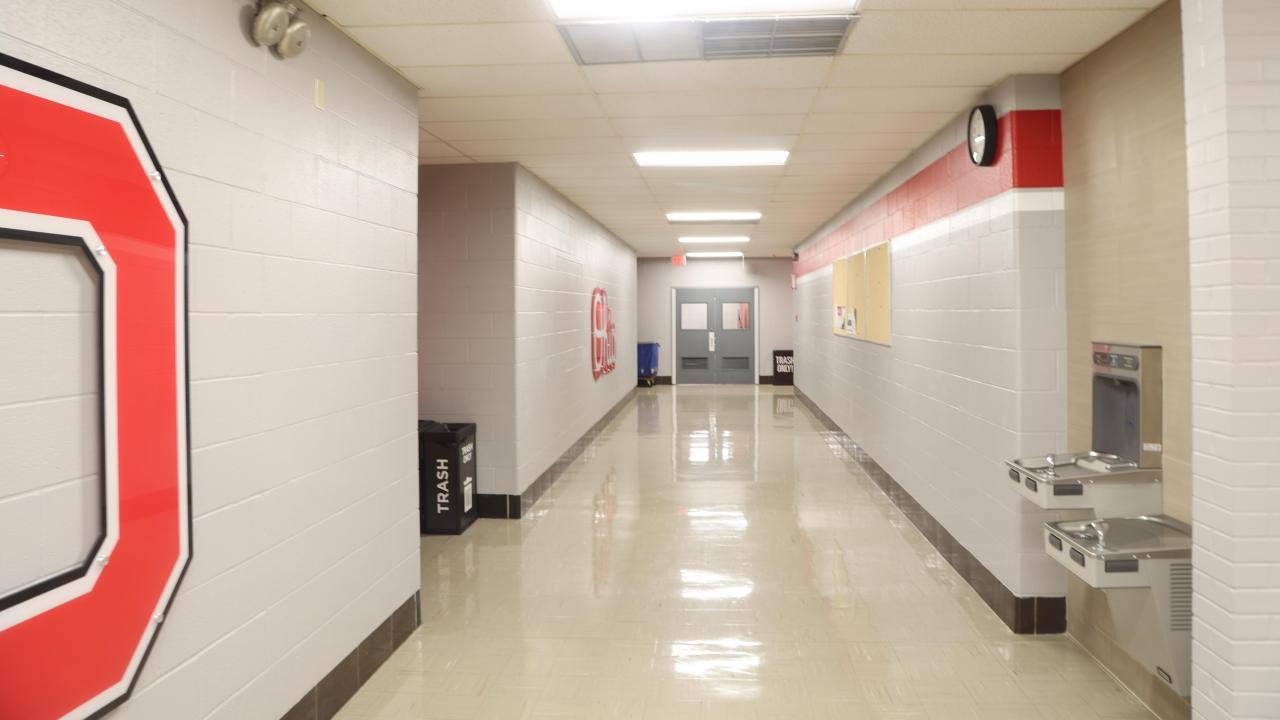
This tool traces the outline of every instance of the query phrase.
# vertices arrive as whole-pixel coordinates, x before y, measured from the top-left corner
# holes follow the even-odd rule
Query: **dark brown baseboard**
[[[313,687],[283,716],[281,720],[330,720],[355,694],[421,623],[420,592],[415,592],[363,640],[341,661]]]
[[[654,386],[663,385],[672,385],[672,377],[660,375],[654,377],[652,385]],[[651,385],[643,380],[638,380],[637,387],[648,387]]]
[[[520,495],[477,494],[477,510],[479,517],[494,519],[518,519],[528,512],[533,506],[581,454],[589,446],[596,440],[607,424],[613,420],[621,410],[634,396],[637,390],[633,388],[579,438]]]
[[[1066,631],[1066,599],[1062,597],[1017,597],[958,541],[898,483],[884,470],[799,388],[794,388],[795,395],[839,441],[845,453],[845,459],[865,472],[989,606],[1012,631],[1019,634],[1057,634]]]

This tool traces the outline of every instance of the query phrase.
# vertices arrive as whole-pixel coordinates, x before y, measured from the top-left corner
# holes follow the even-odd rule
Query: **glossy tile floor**
[[[1078,647],[1063,636],[1031,638],[1012,635],[873,484],[829,446],[817,422],[786,388],[685,386],[641,390],[598,441],[521,521],[481,520],[460,537],[422,539],[423,625],[339,714],[343,719],[476,718],[847,719],[1062,720],[1153,718]]]

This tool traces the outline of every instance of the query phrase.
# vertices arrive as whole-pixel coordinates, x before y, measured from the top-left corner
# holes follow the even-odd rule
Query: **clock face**
[[[976,109],[971,114],[969,126],[969,148],[972,161],[976,164],[981,164],[987,144],[987,130],[982,113]]]
[[[995,111],[991,105],[982,105],[974,108],[969,116],[968,135],[968,149],[971,161],[976,165],[987,166],[994,164],[997,145],[997,125]]]

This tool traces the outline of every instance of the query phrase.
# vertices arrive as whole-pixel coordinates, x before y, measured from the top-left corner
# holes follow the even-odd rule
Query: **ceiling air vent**
[[[647,22],[569,22],[560,24],[559,28],[577,62],[582,65],[713,59],[810,56],[831,56],[839,53],[857,16],[852,15],[809,17],[762,17],[719,19],[695,19]]]

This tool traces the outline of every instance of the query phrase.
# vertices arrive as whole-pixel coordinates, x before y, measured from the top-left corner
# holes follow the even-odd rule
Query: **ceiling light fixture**
[[[735,258],[744,258],[744,253],[739,251],[710,251],[706,252],[692,252],[686,253],[686,257],[698,259],[712,259]]]
[[[789,157],[789,150],[727,150],[725,151],[649,151],[633,153],[637,164],[642,167],[734,167],[757,166],[778,166],[785,165]]]
[[[695,236],[691,237],[681,237],[677,240],[683,244],[738,244],[750,242],[750,238],[746,236]]]
[[[671,223],[724,223],[757,222],[762,218],[762,213],[755,211],[727,211],[723,212],[671,212],[666,214],[667,220]]]
[[[849,13],[856,10],[859,0],[551,0],[551,6],[560,20],[643,19],[721,15],[770,15],[808,13]]]

